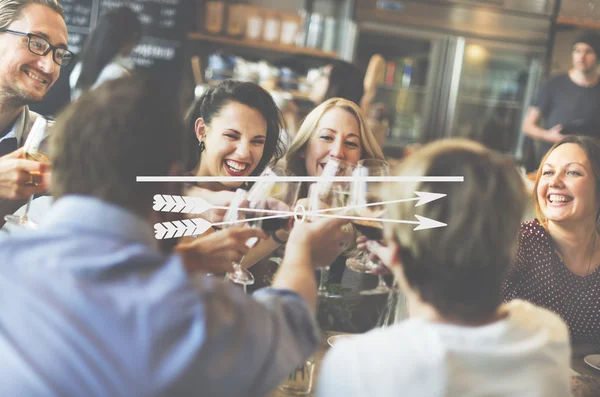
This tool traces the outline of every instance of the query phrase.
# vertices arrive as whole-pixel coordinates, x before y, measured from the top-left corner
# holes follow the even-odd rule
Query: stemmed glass
[[[261,220],[257,220],[255,214],[247,211],[239,210],[245,208],[252,208],[252,206],[256,206],[256,202],[250,202],[248,198],[249,193],[245,190],[241,189],[237,189],[233,200],[230,204],[229,208],[223,218],[223,222],[216,224],[224,228],[245,226],[257,228],[261,226]],[[252,285],[255,281],[252,274],[241,266],[242,258],[238,261],[233,263],[233,272],[226,273],[226,279],[238,284],[243,285],[245,293],[247,285]],[[251,238],[246,243],[247,246],[252,247],[258,242],[256,238]]]
[[[50,164],[50,160],[43,147],[42,143],[46,143],[45,139],[48,135],[48,129],[53,125],[53,121],[39,116],[36,119],[27,137],[23,147],[23,152],[26,159],[48,164]],[[21,215],[6,215],[4,219],[8,223],[20,227],[31,229],[37,228],[37,224],[30,219],[29,218],[28,214],[34,195],[32,194],[29,198],[24,213]],[[40,174],[31,172],[33,184],[33,175],[38,175]]]
[[[368,182],[363,178],[378,176],[389,176],[389,169],[388,165],[385,161],[376,159],[364,159],[358,163],[353,175],[357,177],[352,183],[351,189],[350,208],[352,214],[356,217],[370,219],[353,219],[352,223],[358,231],[369,239],[374,240],[381,240],[383,235],[383,223],[372,219],[384,217],[384,205],[376,204],[384,201],[380,193],[381,183],[377,182]],[[367,255],[363,252],[357,256],[348,258],[346,262],[347,267],[352,270],[365,273],[370,271],[377,266],[373,262],[369,260]],[[388,293],[390,289],[385,282],[383,275],[378,275],[378,285],[374,289],[359,292],[363,295],[371,295]]]
[[[343,160],[332,158],[326,164],[318,182],[314,183],[309,189],[308,202],[308,213],[317,213],[321,212],[329,214],[342,213],[346,212],[345,207],[348,203],[350,193],[349,190],[350,183],[344,182],[336,182],[332,178],[338,176],[351,176],[354,169],[355,165]],[[325,284],[327,273],[331,267],[327,266],[320,269],[320,275],[318,291],[318,295],[328,297],[336,297],[327,291]],[[313,215],[308,219],[316,219],[319,215]]]
[[[234,199],[224,217],[222,224],[214,224],[226,227],[238,227],[243,225],[256,228],[261,228],[267,233],[273,233],[278,230],[285,228],[292,214],[291,207],[297,199],[300,186],[300,182],[277,181],[278,177],[287,176],[282,168],[271,168],[267,167],[260,176],[258,180],[248,192],[242,189],[237,190]],[[241,266],[243,258],[239,262],[233,263],[234,271],[226,274],[226,278],[235,283],[243,285],[245,291],[247,285],[254,285],[255,279],[251,272]],[[254,238],[246,242],[247,246],[254,247],[259,242]]]

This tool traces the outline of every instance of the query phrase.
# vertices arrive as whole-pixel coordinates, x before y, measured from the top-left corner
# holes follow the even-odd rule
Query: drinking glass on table
[[[27,137],[23,147],[23,152],[25,159],[50,164],[50,160],[43,146],[45,139],[48,135],[48,130],[55,122],[41,117],[37,117]],[[20,227],[31,229],[37,228],[37,224],[30,219],[28,215],[29,211],[34,195],[30,195],[23,215],[6,215],[4,220],[8,223]],[[35,184],[34,179],[36,177],[40,178],[41,174],[31,172],[31,184]]]
[[[385,161],[376,159],[367,159],[359,161],[353,175],[357,177],[352,181],[350,203],[349,208],[353,217],[360,219],[353,219],[352,223],[359,232],[371,240],[381,240],[383,237],[383,223],[378,220],[384,217],[384,205],[380,204],[385,200],[380,194],[381,182],[368,182],[363,178],[372,177],[382,177],[389,176],[389,169],[388,165]],[[369,272],[374,269],[377,265],[370,261],[367,254],[363,252],[347,259],[346,263],[347,267],[354,271],[363,272]],[[378,286],[371,290],[361,291],[362,295],[384,294],[390,291],[382,275],[378,275]]]
[[[304,362],[293,370],[288,376],[280,385],[278,389],[286,394],[299,396],[302,395],[307,395],[312,391],[313,381],[313,375],[315,366],[314,357],[311,356]]]

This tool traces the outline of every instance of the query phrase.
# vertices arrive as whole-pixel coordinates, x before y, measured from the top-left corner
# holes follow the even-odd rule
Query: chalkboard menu
[[[166,72],[170,72],[177,76],[182,64],[183,46],[193,5],[191,0],[61,0],[69,33],[69,47],[75,54],[82,50],[87,35],[92,31],[101,15],[112,9],[125,5],[129,7],[136,12],[143,26],[142,39],[131,55],[132,60],[140,67],[156,69]]]
[[[139,68],[149,69],[151,73],[159,76],[167,89],[173,89],[172,95],[176,95],[181,82],[180,78],[183,65],[183,45],[188,27],[194,14],[192,9],[193,5],[193,0],[59,0],[65,12],[65,18],[69,34],[68,41],[69,49],[77,54],[82,51],[86,38],[96,25],[101,15],[110,10],[121,6],[126,5],[136,12],[142,24],[142,37],[139,44],[130,56]],[[55,115],[70,102],[69,75],[74,65],[74,63],[62,69],[60,77],[48,93],[44,101],[30,106],[32,110],[47,116]]]

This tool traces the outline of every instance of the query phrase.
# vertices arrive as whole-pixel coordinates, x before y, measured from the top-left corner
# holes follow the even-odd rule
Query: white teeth
[[[46,84],[46,80],[43,79],[34,74],[29,71],[26,71],[26,74],[31,78],[44,84]]]
[[[552,195],[549,195],[549,200],[552,202],[567,202],[571,201],[571,198],[566,196],[554,194],[550,194]]]
[[[227,166],[236,172],[240,172],[245,170],[248,166],[248,164],[241,164],[237,162],[229,160],[226,160],[225,162]]]

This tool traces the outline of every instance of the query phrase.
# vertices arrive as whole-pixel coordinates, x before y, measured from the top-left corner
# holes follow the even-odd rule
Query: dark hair
[[[343,61],[338,61],[333,63],[328,78],[328,87],[323,101],[335,97],[347,99],[359,105],[364,93],[364,73],[354,65]]]
[[[414,225],[386,224],[385,231],[386,239],[394,241],[399,245],[399,256],[405,278],[408,284],[424,302],[431,304],[444,318],[471,323],[487,320],[494,314],[501,303],[501,286],[508,268],[513,262],[516,251],[516,240],[525,205],[525,190],[515,165],[511,160],[475,142],[464,139],[448,139],[431,143],[416,151],[405,159],[392,174],[403,176],[436,176],[443,175],[464,176],[464,183],[436,183],[420,181],[402,185],[402,190],[442,193],[445,197],[415,208],[413,203],[405,202],[388,206],[389,216],[393,219],[409,219],[416,215],[446,223],[448,226],[414,231]],[[387,186],[389,195],[399,195],[398,185]]]
[[[111,11],[103,15],[87,40],[82,55],[81,72],[75,87],[81,90],[85,90],[93,86],[104,67],[110,63],[113,59],[123,48],[127,44],[139,39],[141,36],[141,24],[135,12],[128,7],[122,6]]]
[[[573,50],[577,43],[584,43],[590,46],[593,50],[597,58],[597,61],[600,61],[600,36],[594,32],[590,31],[584,31],[575,38],[573,42]]]
[[[109,81],[95,90],[86,92],[58,117],[52,134],[50,154],[53,166],[52,181],[52,192],[55,198],[70,194],[86,195],[119,205],[146,217],[152,206],[152,199],[156,192],[156,185],[152,183],[136,183],[136,176],[168,175],[172,165],[180,161],[183,154],[184,131],[181,114],[169,97],[157,94],[160,90],[159,83],[140,77],[127,77]]]
[[[189,145],[190,150],[187,160],[187,170],[193,169],[200,162],[200,153],[195,132],[195,122],[199,117],[203,118],[206,125],[210,125],[213,118],[218,115],[224,106],[231,102],[236,102],[247,106],[258,111],[265,120],[267,125],[266,140],[262,157],[252,175],[259,175],[268,164],[277,162],[284,154],[283,143],[280,138],[280,131],[285,128],[285,123],[282,115],[269,93],[256,84],[249,82],[243,82],[232,80],[226,80],[218,85],[209,89],[197,100],[193,103],[186,115],[186,123],[191,134]]]
[[[547,226],[547,221],[541,209],[537,192],[538,186],[542,176],[543,166],[550,154],[558,147],[564,144],[571,143],[576,144],[584,151],[589,162],[590,162],[596,183],[596,195],[599,200],[600,198],[600,140],[589,136],[579,135],[568,135],[560,141],[555,143],[541,160],[537,173],[536,181],[534,187],[533,199],[536,212],[536,217],[541,225]],[[600,233],[600,209],[596,216],[596,227],[597,233]]]

